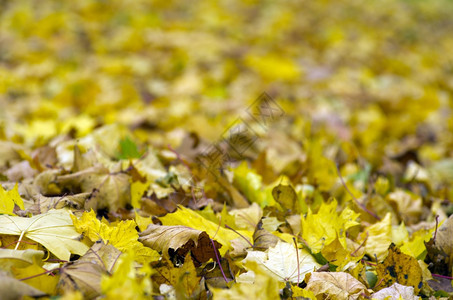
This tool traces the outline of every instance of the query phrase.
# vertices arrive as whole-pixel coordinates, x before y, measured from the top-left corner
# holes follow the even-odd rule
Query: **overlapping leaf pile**
[[[243,0],[207,1],[96,1],[6,1],[0,1],[0,293],[2,299],[58,296],[62,299],[246,299],[388,299],[448,298],[452,296],[453,248],[453,158],[452,154],[453,40],[453,4],[446,0],[420,1],[265,1]]]

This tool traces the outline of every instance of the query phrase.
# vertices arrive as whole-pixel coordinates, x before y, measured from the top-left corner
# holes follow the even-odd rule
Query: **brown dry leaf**
[[[396,210],[405,224],[410,225],[418,223],[422,212],[422,201],[421,197],[412,194],[406,191],[402,190],[395,190],[397,191],[387,194],[386,201],[395,203],[397,210]]]
[[[38,214],[47,212],[53,209],[69,208],[76,209],[82,209],[84,206],[86,200],[90,197],[91,193],[80,193],[78,194],[70,195],[54,197],[47,197],[40,194],[33,197],[36,199],[35,204],[31,205],[26,211],[27,213]]]
[[[425,242],[426,247],[428,252],[427,254],[429,258],[434,265],[434,272],[443,275],[451,276],[452,272],[453,264],[453,214],[439,228],[437,232],[435,240],[431,239],[429,242]]]
[[[21,281],[14,278],[10,277],[4,272],[0,270],[0,294],[2,300],[14,300],[21,299],[25,296],[36,297],[43,297],[47,295],[45,293]]]
[[[61,276],[58,284],[58,288],[61,293],[71,290],[73,291],[78,290],[84,295],[85,299],[92,299],[101,295],[101,279],[102,275],[110,274],[117,260],[122,253],[112,245],[105,245],[101,240],[92,246],[87,252],[87,253],[78,260],[74,262],[67,263],[61,270]]]
[[[222,245],[215,241],[211,242],[210,238],[206,232],[197,230],[186,226],[161,226],[153,224],[150,224],[146,230],[140,234],[139,241],[145,245],[155,250],[163,252],[171,257],[173,261],[183,260],[187,253],[190,251],[194,260],[194,264],[198,267],[201,263],[206,262],[210,259],[216,260],[216,252]],[[215,245],[216,250],[213,247],[213,242]]]
[[[399,283],[408,286],[413,286],[415,293],[418,293],[423,284],[423,280],[422,271],[418,262],[414,257],[403,253],[392,243],[390,246],[388,255],[383,262],[378,264],[376,269],[378,277],[382,282],[378,289],[389,287],[395,283]]]
[[[264,230],[262,220],[260,220],[256,227],[255,231],[253,235],[253,248],[256,250],[266,250],[271,247],[274,247],[280,239],[265,229]]]
[[[119,172],[111,172],[106,168],[98,163],[97,165],[69,175],[58,176],[56,181],[59,186],[66,188],[72,191],[78,191],[91,193],[91,197],[85,202],[85,210],[107,208],[114,211],[121,207],[125,207],[130,201],[130,178],[127,174]]]
[[[329,272],[313,272],[309,278],[306,289],[312,291],[316,296],[331,299],[337,299],[341,300],[346,299],[359,299],[368,294],[368,292],[364,284],[359,281],[349,274],[344,272],[337,272],[333,273]]]

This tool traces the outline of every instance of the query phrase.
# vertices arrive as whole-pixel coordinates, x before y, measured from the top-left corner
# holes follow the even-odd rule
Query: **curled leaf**
[[[216,260],[216,252],[222,245],[215,241],[211,242],[210,238],[206,232],[183,226],[161,226],[153,224],[150,224],[146,230],[140,234],[139,241],[145,245],[155,250],[160,251],[165,253],[174,259],[181,258],[183,259],[190,250],[194,260],[194,264],[198,266],[210,259]],[[216,250],[213,246],[214,243]]]

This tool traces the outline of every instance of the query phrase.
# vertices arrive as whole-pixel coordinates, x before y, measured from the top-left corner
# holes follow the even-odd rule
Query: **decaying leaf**
[[[119,207],[123,207],[130,203],[131,198],[130,189],[130,178],[127,174],[120,172],[112,172],[107,168],[100,164],[96,164],[95,166],[67,175],[58,176],[56,182],[59,186],[67,188],[75,191],[80,190],[83,192],[91,193],[91,197],[86,201],[85,206],[86,209],[95,209],[108,208],[115,212]]]
[[[78,260],[74,262],[66,263],[61,270],[61,276],[58,285],[58,289],[62,292],[75,291],[77,290],[81,292],[86,299],[92,299],[98,297],[101,293],[101,281],[102,275],[106,275],[111,273],[114,266],[122,253],[117,249],[111,245],[106,245],[101,241],[94,244],[87,252],[87,253]]]
[[[340,272],[315,272],[310,275],[306,289],[310,290],[317,296],[329,299],[360,299],[368,294],[366,287],[359,281],[348,273]]]
[[[265,229],[263,227],[262,220],[260,220],[257,225],[255,229],[255,231],[253,235],[253,248],[257,250],[265,250],[269,248],[270,247],[274,247],[280,239]]]
[[[52,210],[46,213],[34,216],[30,218],[2,215],[0,215],[0,234],[19,236],[19,240],[25,236],[32,240],[37,242],[45,247],[57,257],[63,260],[69,260],[71,253],[82,255],[87,251],[89,247],[79,241],[80,235],[74,228],[69,211],[62,209],[57,210]]]
[[[158,251],[163,252],[173,259],[183,259],[190,250],[196,267],[211,259],[216,260],[216,251],[221,248],[222,245],[210,238],[206,232],[183,226],[162,226],[150,224],[146,230],[140,234],[139,241],[151,248]]]
[[[379,287],[380,290],[385,287],[389,287],[395,283],[414,287],[414,292],[417,293],[421,288],[423,284],[423,280],[422,271],[417,260],[413,257],[403,253],[393,244],[390,245],[388,255],[383,262],[378,264],[376,270],[378,275],[378,279],[383,281]]]
[[[432,237],[430,241],[425,242],[426,247],[428,251],[428,256],[433,265],[434,270],[442,275],[452,276],[450,275],[453,274],[453,214],[438,228],[435,240]]]

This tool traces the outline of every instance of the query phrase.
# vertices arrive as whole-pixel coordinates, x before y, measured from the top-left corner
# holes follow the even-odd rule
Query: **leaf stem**
[[[300,281],[300,266],[299,257],[298,248],[297,244],[296,239],[297,238],[293,237],[293,241],[295,245],[296,252],[297,258],[297,269],[298,273],[297,280],[297,285],[299,285]]]
[[[225,226],[226,228],[231,230],[237,234],[241,237],[252,247],[253,247],[253,245],[247,238],[237,231],[229,226],[230,225],[225,224]]]
[[[453,277],[443,275],[437,274],[430,274],[434,277],[442,278],[446,279],[453,280]]]
[[[226,283],[228,283],[228,280],[225,274],[220,261],[219,257],[217,253],[218,252],[216,246],[215,248],[214,240],[212,239],[210,239],[211,242],[213,247],[217,262],[219,265],[219,269],[220,267],[221,272]]]
[[[57,268],[50,270],[46,270],[45,272],[37,274],[27,277],[20,279],[18,280],[23,281],[37,277],[45,274],[49,274],[50,272],[50,275],[55,276],[54,274],[51,274],[52,272],[60,269],[61,268]]]

